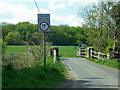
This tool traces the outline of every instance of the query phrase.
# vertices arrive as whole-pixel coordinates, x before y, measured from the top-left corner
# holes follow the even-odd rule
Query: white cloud
[[[74,26],[74,27],[78,26],[82,26],[82,24],[84,21],[84,19],[83,18],[79,18],[76,16],[75,15],[63,16],[51,15],[52,19],[53,26],[54,25],[58,25],[62,24],[60,25],[68,24],[70,26]]]
[[[69,7],[70,6],[74,4],[74,3],[75,2],[71,1],[69,2],[68,3]]]
[[[73,15],[69,15],[67,19],[69,20],[67,20],[68,22],[66,23],[70,23],[67,25],[72,26],[76,26],[74,27],[78,26],[82,26],[82,24],[84,21],[84,19],[82,18],[78,18],[77,16]]]
[[[31,9],[27,8],[27,6],[26,5],[18,4],[14,5],[16,4],[9,4],[1,2],[0,3],[0,22],[6,22],[16,24],[19,22],[30,21],[28,22],[36,24],[37,22],[37,16],[38,12],[37,8]],[[56,14],[51,12],[47,9],[41,9],[39,10],[43,13],[50,13],[51,25],[54,25],[67,24],[70,26],[81,26],[81,22],[84,20],[76,17],[78,16],[72,15],[66,16],[62,16],[56,15]],[[64,8],[66,7],[65,3],[60,3],[56,5],[55,3],[53,3],[53,7],[52,7],[53,9],[57,7],[57,8]]]
[[[60,8],[65,8],[66,6],[66,4],[64,3],[56,4],[56,2],[52,1],[53,2],[49,2],[49,8],[53,11],[54,11]]]
[[[58,4],[57,8],[65,8],[66,7],[65,3],[62,3]]]
[[[0,14],[1,18],[0,16],[0,22],[6,22],[16,24],[19,22],[28,21],[32,23],[34,23],[36,21],[37,23],[37,16],[38,12],[37,8],[33,9],[28,9],[25,5],[19,4],[16,5],[8,4],[0,2]],[[46,9],[41,9],[39,10],[43,13],[51,13]]]

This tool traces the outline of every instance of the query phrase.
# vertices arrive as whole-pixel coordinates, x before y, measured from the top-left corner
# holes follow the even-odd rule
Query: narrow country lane
[[[85,59],[79,58],[61,58],[63,61],[67,66],[70,72],[73,72],[69,74],[72,75],[74,78],[75,79],[71,81],[75,83],[71,83],[70,85],[67,84],[62,87],[67,88],[110,88],[108,89],[113,88],[117,88],[114,90],[118,89],[118,87],[120,83],[118,84],[119,81],[118,80],[119,78],[118,77],[120,73],[118,70],[114,69],[101,65],[91,62]],[[67,83],[70,83],[70,79]]]

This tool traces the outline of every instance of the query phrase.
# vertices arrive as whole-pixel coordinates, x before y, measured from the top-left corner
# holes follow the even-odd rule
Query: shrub
[[[112,40],[107,47],[106,50],[106,54],[108,54],[109,52],[110,56],[112,55],[113,45],[114,44]]]
[[[2,38],[2,53],[4,54],[7,46],[7,42],[5,42]]]

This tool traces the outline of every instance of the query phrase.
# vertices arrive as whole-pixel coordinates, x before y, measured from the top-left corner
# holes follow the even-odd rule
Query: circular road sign
[[[39,26],[42,32],[43,31],[47,31],[49,28],[49,24],[46,22],[41,22]]]

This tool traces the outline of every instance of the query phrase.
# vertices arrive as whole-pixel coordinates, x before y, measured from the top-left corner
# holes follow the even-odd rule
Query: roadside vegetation
[[[47,66],[44,66],[43,61],[41,64],[37,61],[33,60],[31,56],[31,59],[30,56],[26,57],[27,56],[20,56],[22,57],[21,60],[19,56],[15,57],[15,56],[13,57],[7,57],[12,60],[10,61],[9,59],[9,63],[6,59],[7,62],[3,62],[2,77],[2,87],[5,88],[55,88],[63,82],[66,77],[67,74],[66,69],[66,68],[62,62],[57,58],[57,62],[55,63],[53,63],[53,57],[47,57]]]
[[[87,58],[88,60],[99,64],[107,66],[112,68],[116,68],[116,69],[120,70],[120,62],[119,62],[116,60],[104,59],[105,60],[92,58]]]

